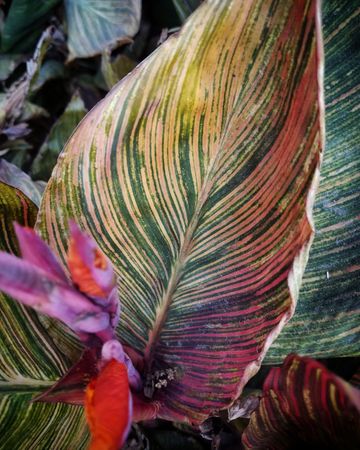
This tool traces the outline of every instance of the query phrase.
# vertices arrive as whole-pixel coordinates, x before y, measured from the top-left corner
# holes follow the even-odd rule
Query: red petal
[[[124,443],[131,425],[132,415],[132,403],[128,379],[126,365],[113,359],[103,368],[98,377],[93,379],[88,385],[86,390],[85,407],[86,415],[91,434],[91,441],[89,450],[118,450]]]

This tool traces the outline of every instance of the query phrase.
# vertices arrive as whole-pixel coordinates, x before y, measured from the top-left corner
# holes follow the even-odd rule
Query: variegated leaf
[[[102,249],[112,260],[120,277],[120,296],[123,308],[119,334],[124,344],[133,348],[143,361],[143,374],[148,382],[146,393],[161,404],[159,417],[200,422],[213,411],[224,408],[240,395],[243,385],[257,370],[269,346],[293,313],[313,231],[310,217],[318,174],[322,136],[320,29],[316,34],[317,1],[210,0],[204,3],[188,20],[179,35],[171,38],[124,79],[84,119],[65,147],[46,190],[37,227],[63,258],[67,246],[67,219],[74,216],[82,227],[93,235]],[[167,368],[176,376],[166,380],[157,377]]]
[[[360,9],[354,0],[323,2],[323,22],[325,53],[326,146],[319,189],[314,209],[315,237],[299,297],[297,309],[293,317],[269,351],[265,362],[271,364],[280,362],[288,353],[293,352],[316,357],[339,357],[360,355],[360,292],[359,288],[360,270],[360,217],[359,213],[360,191],[360,134],[358,128],[360,73],[358,63],[360,57],[359,34]]]

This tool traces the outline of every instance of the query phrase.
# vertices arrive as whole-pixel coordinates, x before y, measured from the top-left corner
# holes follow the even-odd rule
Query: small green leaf
[[[22,113],[20,117],[20,120],[24,122],[43,117],[49,117],[49,114],[46,109],[34,103],[28,102],[30,101],[25,101],[24,104]]]
[[[139,28],[141,12],[141,0],[65,0],[65,6],[68,29],[68,44],[70,52],[70,59],[77,58],[91,57],[100,53],[107,47],[114,47],[122,39],[134,36],[137,32]]]
[[[15,69],[20,63],[24,57],[23,55],[19,54],[4,54],[4,53],[0,55],[0,80],[2,81],[7,79],[8,77]]]
[[[31,87],[33,92],[37,91],[43,87],[48,81],[56,79],[65,77],[66,73],[66,69],[63,63],[57,60],[49,59],[44,62],[41,66],[36,80]]]
[[[81,98],[78,94],[75,94],[62,115],[54,125],[51,130],[46,140],[40,149],[32,165],[31,172],[33,178],[47,180],[50,176],[53,168],[60,153],[66,142],[80,121],[85,115],[87,111]]]

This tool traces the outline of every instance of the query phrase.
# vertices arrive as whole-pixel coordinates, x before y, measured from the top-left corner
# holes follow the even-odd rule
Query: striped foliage
[[[65,405],[43,404],[29,404],[32,395],[46,388],[65,371],[69,363],[68,357],[61,353],[36,313],[20,305],[6,295],[0,293],[1,312],[0,317],[0,347],[1,351],[0,366],[0,449],[36,449],[55,448],[60,449],[81,448],[87,438],[82,408]],[[38,208],[19,190],[0,181],[0,249],[12,253],[18,254],[17,242],[13,228],[13,221],[28,226],[34,226]]]
[[[68,30],[68,45],[70,52],[70,59],[88,57],[96,55],[100,53],[107,47],[113,47],[118,42],[125,38],[131,37],[135,35],[139,28],[141,12],[141,0],[64,0]]]
[[[289,354],[281,368],[273,368],[264,383],[263,396],[258,407],[251,416],[249,424],[242,437],[245,449],[274,450],[303,449],[308,448],[342,450],[357,450],[360,445],[360,391],[328,371],[324,366],[312,359]]]
[[[83,120],[65,147],[46,190],[38,221],[37,228],[63,258],[66,250],[68,218],[72,217],[95,238],[102,249],[112,260],[119,276],[122,313],[119,335],[124,344],[134,349],[142,363],[147,395],[160,403],[159,417],[200,422],[212,411],[226,407],[240,394],[244,384],[257,370],[266,350],[293,312],[312,234],[311,211],[320,158],[322,135],[321,89],[318,78],[321,67],[321,46],[316,37],[317,1],[212,0],[205,3],[191,16],[178,36],[171,38],[121,82]],[[157,374],[163,369],[173,369],[176,379],[157,382]]]
[[[359,34],[360,8],[357,1],[348,0],[344,1],[323,1],[323,20],[325,60],[326,146],[319,189],[314,207],[315,237],[299,297],[296,313],[267,354],[266,363],[278,363],[289,353],[295,351],[302,354],[317,357],[354,356],[360,354],[360,293],[359,289],[360,269],[360,217],[359,213],[360,193],[360,136],[358,128],[360,75],[358,63],[360,57]]]

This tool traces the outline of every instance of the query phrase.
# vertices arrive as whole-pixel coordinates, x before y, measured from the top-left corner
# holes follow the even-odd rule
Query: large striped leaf
[[[137,32],[139,28],[141,11],[141,0],[65,0],[65,6],[68,29],[68,44],[70,52],[70,58],[83,57],[89,57],[101,53],[105,48],[116,46],[116,43],[122,39],[134,36]]]
[[[95,107],[81,123],[65,147],[45,193],[37,228],[63,258],[67,242],[68,217],[74,217],[98,242],[101,248],[112,260],[120,277],[120,295],[123,309],[119,335],[124,344],[133,348],[142,361],[147,395],[160,402],[159,417],[200,422],[213,411],[228,406],[241,392],[243,385],[256,372],[267,349],[293,312],[312,234],[311,211],[318,172],[322,136],[321,95],[321,46],[316,37],[317,1],[212,0],[203,4],[190,18],[179,35],[168,40],[130,75],[121,81],[102,102]],[[163,369],[172,369],[176,379],[156,381]]]
[[[347,1],[325,1],[323,13],[325,56],[326,143],[326,148],[319,189],[314,210],[314,217],[316,233],[299,298],[296,313],[269,351],[266,359],[266,363],[279,363],[290,351],[317,357],[354,356],[360,354],[360,293],[359,289],[360,267],[360,223],[359,219],[360,185],[360,135],[358,129],[358,113],[360,78],[358,63],[360,57],[359,34],[360,9],[357,2]]]
[[[61,353],[38,317],[36,313],[20,305],[6,295],[0,293],[0,346],[1,350],[0,367],[0,448],[6,450],[10,449],[71,448],[82,449],[87,439],[86,425],[81,408],[67,405],[53,404],[29,404],[32,394],[39,392],[48,386],[64,372],[69,363],[68,357]],[[34,226],[38,208],[19,190],[0,181],[0,249],[16,254],[18,251],[17,242],[13,228],[13,221],[29,226]]]

